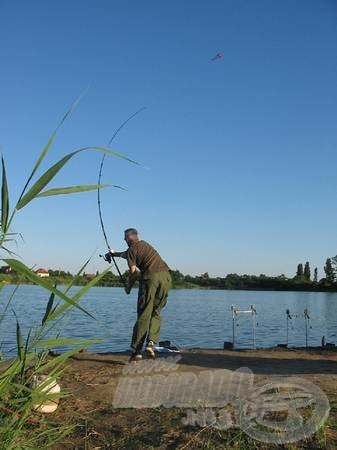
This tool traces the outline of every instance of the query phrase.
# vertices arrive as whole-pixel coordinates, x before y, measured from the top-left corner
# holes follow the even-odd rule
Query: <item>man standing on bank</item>
[[[111,252],[106,255],[106,259],[112,256],[125,258],[128,261],[129,271],[126,288],[126,293],[130,294],[132,288],[137,279],[137,267],[140,273],[137,309],[137,320],[134,326],[131,345],[133,352],[130,361],[137,361],[142,359],[142,350],[145,340],[146,344],[145,350],[148,356],[155,357],[154,347],[159,338],[161,323],[161,318],[160,314],[162,309],[166,304],[168,296],[168,292],[171,286],[171,278],[168,266],[162,259],[157,251],[148,243],[139,239],[137,230],[133,228],[129,228],[124,232],[125,239],[129,249],[124,252]]]

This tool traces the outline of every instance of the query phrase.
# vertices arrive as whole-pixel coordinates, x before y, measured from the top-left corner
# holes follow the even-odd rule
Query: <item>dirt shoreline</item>
[[[127,353],[111,353],[97,354],[86,352],[77,355],[68,361],[60,381],[62,389],[70,394],[61,401],[58,409],[52,418],[59,423],[78,424],[74,433],[62,444],[58,444],[55,449],[155,449],[163,450],[189,448],[222,449],[259,448],[289,448],[254,441],[254,448],[250,442],[248,447],[242,444],[247,439],[237,430],[222,432],[209,428],[205,430],[199,427],[183,426],[182,419],[187,412],[178,408],[164,409],[114,409],[112,403],[117,385],[129,356]],[[259,350],[231,350],[193,349],[180,351],[182,358],[178,363],[177,373],[189,371],[197,374],[202,370],[228,369],[233,371],[242,367],[248,367],[254,374],[254,384],[271,377],[279,375],[283,376],[288,375],[303,378],[319,386],[327,396],[332,406],[329,419],[329,426],[325,431],[324,447],[317,443],[315,439],[311,442],[293,444],[292,448],[337,448],[337,407],[337,352],[333,350],[319,349],[284,349],[276,348]],[[229,437],[231,442],[223,441]]]

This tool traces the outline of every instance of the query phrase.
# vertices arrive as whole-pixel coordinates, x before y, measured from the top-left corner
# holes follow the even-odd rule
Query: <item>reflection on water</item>
[[[172,290],[166,307],[163,312],[163,324],[161,338],[170,340],[180,347],[197,347],[222,348],[224,341],[232,341],[232,325],[231,304],[246,309],[252,304],[256,304],[257,314],[257,324],[256,339],[257,347],[269,347],[286,342],[286,308],[295,316],[289,321],[289,346],[305,346],[305,321],[303,317],[304,308],[308,308],[310,315],[308,335],[308,343],[311,347],[320,345],[323,334],[327,341],[337,343],[337,293],[278,292],[185,290]],[[101,337],[102,342],[93,346],[90,350],[101,351],[119,351],[128,349],[133,325],[136,317],[136,290],[129,296],[125,295],[123,290],[118,288],[93,288],[80,304],[96,317],[96,321],[75,309],[56,326],[54,332],[61,329],[63,337],[84,339]],[[48,298],[48,294],[38,286],[20,286],[11,306],[15,310],[24,334],[32,327],[37,326],[42,319]],[[13,314],[10,309],[0,326],[0,339],[2,351],[9,353],[15,350],[15,322]],[[240,348],[250,348],[252,344],[251,316],[238,316],[235,322],[236,346]],[[0,297],[0,311],[4,310],[8,297],[15,287],[7,285],[2,291]]]

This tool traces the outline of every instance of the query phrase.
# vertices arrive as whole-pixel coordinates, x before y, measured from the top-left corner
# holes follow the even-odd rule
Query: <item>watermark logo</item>
[[[235,417],[242,430],[251,437],[263,442],[278,444],[293,443],[311,436],[323,426],[329,415],[330,407],[328,399],[320,388],[307,380],[295,377],[276,377],[259,383],[247,392],[246,396],[235,410]],[[284,420],[276,420],[272,418],[277,414],[279,417],[281,412]]]
[[[223,369],[201,371],[197,374],[190,372],[177,372],[180,355],[173,357],[156,359],[126,365],[123,372],[124,377],[120,378],[113,400],[113,407],[118,408],[187,408],[186,416],[182,420],[183,424],[203,427],[210,426],[221,430],[225,430],[237,425],[249,436],[261,442],[279,444],[292,443],[309,437],[322,427],[328,417],[330,409],[329,402],[323,391],[313,383],[297,377],[274,377],[254,385],[254,373],[248,368],[241,368],[234,371]],[[229,410],[228,406],[232,406],[234,416]]]

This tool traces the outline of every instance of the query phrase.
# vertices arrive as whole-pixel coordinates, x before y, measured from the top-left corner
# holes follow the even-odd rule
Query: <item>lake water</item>
[[[257,312],[256,343],[258,348],[270,347],[282,343],[286,343],[287,335],[286,309],[297,316],[288,321],[289,346],[305,346],[305,321],[303,314],[305,308],[309,309],[308,334],[308,346],[320,346],[323,334],[327,341],[337,343],[337,293],[281,292],[189,290],[171,290],[167,307],[163,310],[163,323],[161,339],[167,339],[181,348],[203,347],[210,348],[222,348],[224,341],[232,341],[232,321],[231,304],[245,310],[255,303]],[[61,330],[62,337],[87,339],[92,338],[101,338],[102,342],[91,347],[95,351],[121,351],[129,349],[129,345],[133,324],[136,318],[136,289],[127,297],[121,288],[97,288],[92,289],[82,300],[81,305],[97,319],[93,320],[78,310],[72,310],[54,332]],[[48,299],[48,293],[38,286],[20,286],[3,321],[0,325],[0,335],[1,351],[8,355],[15,351],[15,319],[12,310],[16,312],[24,334],[32,327],[41,322]],[[235,347],[240,348],[252,348],[252,316],[247,314],[238,316],[234,323],[235,335]],[[7,285],[0,293],[0,315],[14,287]]]

